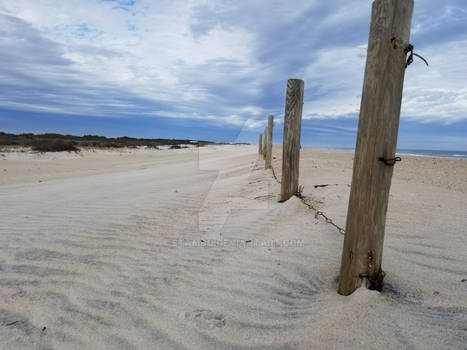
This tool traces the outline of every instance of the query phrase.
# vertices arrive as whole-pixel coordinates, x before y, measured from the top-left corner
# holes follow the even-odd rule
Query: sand
[[[0,349],[383,349],[464,349],[467,342],[467,245],[466,240],[467,160],[405,156],[396,166],[390,198],[383,265],[387,275],[382,293],[361,288],[347,298],[336,293],[343,236],[295,197],[284,203],[277,203],[280,187],[257,155],[257,146],[209,146],[200,149],[93,151],[39,155],[28,152],[4,152],[0,156]],[[304,149],[302,153],[300,175],[305,194],[340,226],[344,226],[351,180],[352,152]],[[280,178],[280,148],[275,147],[273,165]],[[323,183],[331,186],[314,188]]]

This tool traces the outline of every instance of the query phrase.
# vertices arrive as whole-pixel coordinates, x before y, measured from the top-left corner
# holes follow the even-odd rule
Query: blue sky
[[[181,138],[256,142],[257,136],[264,128],[268,114],[275,114],[275,142],[281,142],[286,79],[297,78],[305,80],[305,99],[301,142],[307,146],[352,147],[355,141],[366,53],[371,6],[370,0],[296,0],[291,7],[290,2],[269,0],[159,0],[0,0],[0,130],[11,132],[53,132],[118,136]],[[406,73],[399,139],[399,148],[467,150],[467,30],[467,4],[465,0],[416,0],[411,39],[417,51],[429,60],[430,68],[416,60]]]

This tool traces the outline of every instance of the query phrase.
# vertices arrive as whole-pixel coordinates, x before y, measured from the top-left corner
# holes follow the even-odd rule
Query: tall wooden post
[[[271,168],[272,158],[272,145],[273,125],[273,119],[274,119],[273,115],[269,115],[268,118],[267,137],[266,136],[267,142],[266,147],[267,149],[265,165],[265,169],[267,169]]]
[[[259,141],[258,148],[259,146],[258,151],[259,155],[262,155],[263,151],[263,142],[262,138],[263,134],[260,133],[259,136]]]
[[[370,289],[382,289],[384,274],[381,268],[386,215],[395,156],[406,60],[405,50],[409,43],[410,29],[414,0],[375,0],[372,7],[372,15],[360,115],[351,189],[342,257],[338,292],[343,295],[349,295],[361,286],[362,280],[366,278]]]
[[[300,138],[304,89],[304,84],[303,80],[295,79],[288,79],[287,84],[286,103],[285,110],[283,143],[282,166],[281,195],[279,201],[285,201],[298,192],[299,179]]]
[[[268,133],[267,130],[267,126],[266,126],[264,131],[263,150],[262,148],[263,159],[266,160],[267,150],[267,137]]]

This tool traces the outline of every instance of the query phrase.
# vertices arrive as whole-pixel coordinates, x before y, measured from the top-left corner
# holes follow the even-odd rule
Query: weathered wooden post
[[[384,274],[381,268],[385,225],[389,193],[395,157],[404,76],[406,65],[406,49],[409,43],[410,29],[414,0],[375,0],[372,7],[372,15],[360,115],[351,189],[342,257],[338,292],[343,295],[349,295],[361,286],[362,280],[366,278],[370,289],[382,289]]]
[[[273,125],[273,119],[274,119],[273,115],[269,115],[268,118],[267,137],[266,136],[267,142],[267,149],[265,165],[265,169],[267,169],[271,168],[272,158],[272,145]]]
[[[304,89],[304,84],[303,80],[295,79],[288,79],[287,84],[286,103],[285,110],[283,143],[282,166],[281,195],[279,201],[285,201],[298,192],[299,179],[300,138]]]
[[[267,127],[266,125],[264,132],[263,150],[262,155],[263,153],[263,159],[266,160],[267,150],[267,137],[268,133],[267,131]]]
[[[258,152],[259,155],[262,155],[263,151],[263,142],[262,138],[263,134],[260,133],[259,135]]]

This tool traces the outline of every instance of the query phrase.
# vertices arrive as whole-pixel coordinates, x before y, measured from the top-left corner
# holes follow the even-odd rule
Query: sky
[[[269,113],[275,116],[274,143],[281,143],[287,78],[297,78],[305,80],[305,89],[301,144],[324,147],[353,147],[355,143],[371,12],[371,0],[294,0],[293,7],[289,1],[259,0],[0,0],[0,130],[7,132],[57,132],[77,135],[92,134],[111,136],[182,138],[234,142],[257,142],[258,136],[264,129]],[[467,0],[416,0],[410,40],[416,51],[430,62],[429,68],[418,59],[406,70],[398,146],[402,148],[422,149],[467,150]]]

